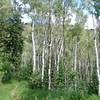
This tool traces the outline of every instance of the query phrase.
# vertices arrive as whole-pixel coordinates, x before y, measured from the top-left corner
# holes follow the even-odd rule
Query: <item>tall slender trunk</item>
[[[60,57],[60,53],[58,53],[59,51],[57,47],[57,52],[58,50],[57,54],[58,52],[57,61],[57,73],[59,73],[59,67]]]
[[[90,79],[92,83],[92,79],[93,71],[93,65],[94,67],[93,61],[94,60],[90,59],[90,64],[91,68],[90,73]]]
[[[75,53],[74,64],[74,71],[76,71],[77,65],[77,44],[76,42],[75,49]]]
[[[36,71],[36,51],[35,44],[34,31],[34,22],[32,20],[32,26],[31,24],[32,32],[32,54],[33,52],[32,56],[33,66],[33,72]]]
[[[57,59],[58,57],[57,64],[57,71],[59,74],[59,67],[60,57],[63,55],[61,55],[63,51],[63,40],[61,44],[60,50],[57,49],[58,53],[57,51],[58,54]]]
[[[44,72],[45,64],[44,60],[45,52],[45,38],[43,41],[43,45],[42,58],[42,83],[44,79]]]
[[[100,75],[99,62],[99,54],[98,49],[96,36],[97,34],[95,25],[93,16],[92,15],[93,21],[93,25],[95,29],[94,30],[94,44],[95,48],[96,60],[97,73],[98,81],[98,96],[100,96]]]
[[[98,94],[100,97],[100,72],[99,69],[100,71],[99,66],[99,57],[97,45],[97,41],[95,37],[94,41],[95,47],[96,59],[97,72],[98,80]]]
[[[76,73],[77,67],[77,44],[76,42],[75,49],[75,53],[74,57],[75,55],[74,62],[74,70]],[[76,75],[75,78],[75,91],[76,89],[76,84],[77,86],[76,79]]]
[[[48,75],[49,79],[48,88],[50,91],[51,87],[51,48],[52,44],[50,42],[49,49],[49,62]]]
[[[63,14],[63,56],[64,68],[64,77],[65,83],[65,87],[66,89],[66,84],[67,80],[66,79],[66,59],[65,46],[65,7],[64,5]]]
[[[49,0],[49,19],[48,32],[49,46],[48,50],[49,48],[49,58],[48,56],[49,61],[49,65],[47,66],[49,66],[48,71],[48,88],[50,91],[51,87],[51,54],[52,56],[51,49],[52,44],[51,37],[51,0]]]
[[[55,52],[54,57],[54,64],[56,68],[57,66],[57,52]]]

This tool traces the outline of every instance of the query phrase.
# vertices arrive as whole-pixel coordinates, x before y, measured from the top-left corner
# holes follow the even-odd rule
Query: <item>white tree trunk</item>
[[[96,34],[97,36],[96,28],[93,15],[92,14],[93,23],[94,29],[95,27],[94,32],[94,43],[95,47],[96,59],[96,63],[97,71],[98,83],[98,96],[100,96],[100,75],[99,62],[99,55],[97,43]]]
[[[42,83],[44,79],[44,72],[45,64],[44,60],[45,52],[45,38],[43,41],[43,45],[42,58]]]
[[[74,69],[76,72],[77,64],[77,45],[76,43],[75,50],[75,54],[74,65]]]
[[[60,48],[60,52],[58,49],[58,54],[57,67],[57,71],[59,74],[59,67],[60,57],[63,56],[63,40]]]
[[[60,57],[60,53],[58,53],[58,57],[57,64],[57,73],[59,73],[59,65]]]
[[[96,59],[97,70],[98,82],[98,94],[100,97],[100,73],[99,69],[100,71],[99,66],[99,55],[97,45],[97,41],[95,37],[94,44],[95,42],[95,47]]]
[[[77,47],[78,47],[76,42],[75,49],[75,53],[74,57],[75,55],[74,62],[74,70],[76,73],[77,69]],[[75,77],[75,91],[76,89],[77,84],[76,81],[76,75]]]
[[[49,83],[48,84],[48,88],[50,91],[51,87],[51,52],[52,40],[49,46],[50,46],[49,49],[50,47],[49,52],[49,62],[48,75],[49,79],[48,81]]]
[[[49,0],[49,21],[48,28],[48,32],[49,46],[49,52],[48,56],[49,54],[49,59],[48,72],[48,88],[50,91],[51,87],[51,59],[52,53],[51,48],[52,50],[51,46],[52,48],[52,39],[51,34],[52,34],[51,21],[51,8],[52,10],[51,5],[51,0]]]
[[[34,21],[32,24],[32,49],[33,55],[32,53],[33,66],[33,72],[36,71],[36,53],[35,44],[34,31]]]

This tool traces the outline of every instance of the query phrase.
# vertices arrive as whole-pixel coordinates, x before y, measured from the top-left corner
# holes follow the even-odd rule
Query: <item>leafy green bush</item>
[[[30,77],[32,73],[31,66],[22,66],[18,72],[18,80],[29,80]]]
[[[10,82],[12,73],[11,72],[9,69],[8,71],[4,72],[4,74],[2,78],[2,81],[3,83]]]
[[[1,81],[4,83],[9,82],[11,80],[12,76],[12,72],[11,65],[9,61],[7,61],[7,57],[9,56],[5,55],[7,56],[2,56],[1,58],[0,67],[2,68],[0,68],[3,73],[3,75]]]
[[[64,64],[63,59],[62,57],[59,63],[59,70],[60,68],[59,72],[55,73],[55,77],[54,81],[55,85],[54,85],[56,89],[64,89],[65,85],[64,81],[65,79],[64,75],[65,77],[64,73],[65,75]]]
[[[33,72],[29,79],[28,84],[29,82],[29,85],[32,89],[41,88],[41,84],[42,86],[41,81],[41,77],[39,73],[37,72],[34,73]]]
[[[35,99],[40,100],[86,100],[87,97],[82,97],[79,92],[71,90],[67,90],[69,91],[65,90],[67,91],[57,90],[50,91],[42,89],[41,90],[39,89],[32,89],[34,90],[30,89],[26,88],[27,89],[23,89],[25,90],[20,94],[21,100],[37,100]]]
[[[88,84],[88,93],[89,95],[94,94],[98,94],[98,81],[97,77],[96,68],[94,67],[92,78],[90,82]]]

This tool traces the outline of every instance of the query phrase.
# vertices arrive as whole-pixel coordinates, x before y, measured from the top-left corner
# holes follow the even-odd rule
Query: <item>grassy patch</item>
[[[96,95],[91,95],[93,96],[89,96],[86,100],[100,100],[100,97]]]
[[[16,84],[18,84],[18,82],[16,82],[12,81],[14,82],[4,84],[0,84],[0,100],[12,100],[11,97],[11,93],[14,88],[15,88]]]
[[[0,87],[0,100],[100,100],[100,97],[99,97],[95,95],[85,97],[81,98],[79,94],[76,94],[79,92],[75,93],[74,91],[59,91],[61,90],[57,91],[58,90],[54,91],[51,91],[40,89],[33,90],[28,88],[28,86],[26,82],[22,82],[12,81],[11,83],[7,84],[1,84]]]

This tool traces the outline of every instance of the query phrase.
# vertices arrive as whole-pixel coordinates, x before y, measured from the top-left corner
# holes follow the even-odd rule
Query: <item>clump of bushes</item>
[[[4,62],[0,64],[1,66],[1,70],[3,74],[2,78],[1,79],[2,82],[5,83],[10,82],[10,81],[12,78],[12,72],[11,65],[7,60],[6,62],[5,58],[2,59]]]
[[[32,73],[31,66],[24,66],[20,67],[20,70],[18,72],[18,80],[27,80],[25,81],[29,80]]]
[[[42,86],[41,81],[41,77],[39,73],[37,72],[34,73],[33,72],[28,81],[29,85],[32,89],[41,88]]]

